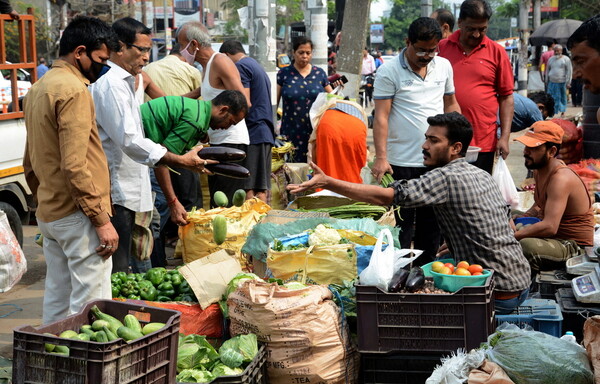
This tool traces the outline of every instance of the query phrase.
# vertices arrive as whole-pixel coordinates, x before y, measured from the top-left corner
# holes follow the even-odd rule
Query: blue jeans
[[[523,290],[519,296],[514,298],[505,300],[495,299],[495,310],[497,315],[506,315],[512,312],[527,299],[529,292],[529,287],[528,289]]]
[[[566,111],[567,98],[567,94],[566,83],[557,83],[549,82],[548,87],[548,93],[551,95],[555,102],[555,114],[562,113]]]

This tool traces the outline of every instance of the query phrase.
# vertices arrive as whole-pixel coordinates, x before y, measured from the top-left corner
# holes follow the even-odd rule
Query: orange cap
[[[561,144],[564,131],[559,125],[551,121],[538,121],[533,124],[525,134],[513,140],[523,143],[526,147],[537,147],[547,142]]]

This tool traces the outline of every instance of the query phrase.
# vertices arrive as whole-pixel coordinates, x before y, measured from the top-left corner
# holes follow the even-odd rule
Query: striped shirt
[[[155,99],[143,104],[140,108],[145,133],[149,139],[166,147],[169,151],[180,155],[194,147],[202,137],[206,135],[209,127],[212,103],[208,101],[201,101],[179,96],[166,96]]]
[[[523,254],[521,247],[509,225],[510,212],[496,184],[488,173],[466,162],[463,157],[452,161],[445,166],[433,169],[417,179],[397,181],[390,185],[395,189],[394,205],[410,208],[425,206],[432,206],[436,214],[439,225],[450,251],[456,260],[464,260],[470,263],[480,264],[485,268],[493,269],[495,274],[496,290],[508,292],[519,291],[529,287],[530,281],[530,266]]]

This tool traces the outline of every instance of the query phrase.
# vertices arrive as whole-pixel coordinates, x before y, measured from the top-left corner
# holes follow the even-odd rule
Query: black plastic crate
[[[540,271],[536,276],[534,281],[535,285],[535,291],[539,292],[540,298],[554,300],[557,290],[561,288],[570,288],[571,286],[572,275],[568,274],[565,269],[558,269],[560,270],[544,271]]]
[[[597,315],[600,315],[600,304],[582,303],[575,298],[572,288],[559,288],[555,296],[556,300],[563,315],[563,325],[562,329],[565,331],[572,331],[578,341],[582,341],[583,337],[583,326],[587,318]]]
[[[416,384],[425,383],[430,376],[437,365],[441,365],[441,354],[406,354],[401,354],[383,355],[361,354],[361,378],[360,382],[364,384]]]
[[[180,312],[166,309],[108,300],[98,300],[87,303],[79,313],[53,323],[35,328],[31,326],[22,326],[14,330],[13,355],[13,384],[35,383],[40,384],[55,384],[59,383],[80,384],[170,384],[175,381],[180,317]],[[81,325],[91,324],[93,317],[90,308],[96,304],[100,310],[119,319],[130,313],[134,315],[144,323],[151,322],[159,322],[167,324],[163,329],[126,344],[121,338],[107,343],[89,342],[46,335],[44,333],[58,334],[66,330],[79,331]],[[67,346],[69,350],[69,357],[46,352],[44,343]]]
[[[464,287],[453,294],[426,294],[388,293],[374,286],[356,285],[358,333],[358,350],[362,353],[380,353],[410,351],[421,353],[446,353],[461,348],[478,348],[481,342],[486,341],[488,336],[495,331],[496,326],[493,295],[494,283],[492,274],[482,287]]]

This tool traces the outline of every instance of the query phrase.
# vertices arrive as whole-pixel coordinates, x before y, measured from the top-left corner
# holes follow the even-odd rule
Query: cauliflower
[[[318,245],[332,245],[339,244],[342,238],[336,229],[328,228],[321,224],[319,224],[315,229],[309,236],[309,246]]]

